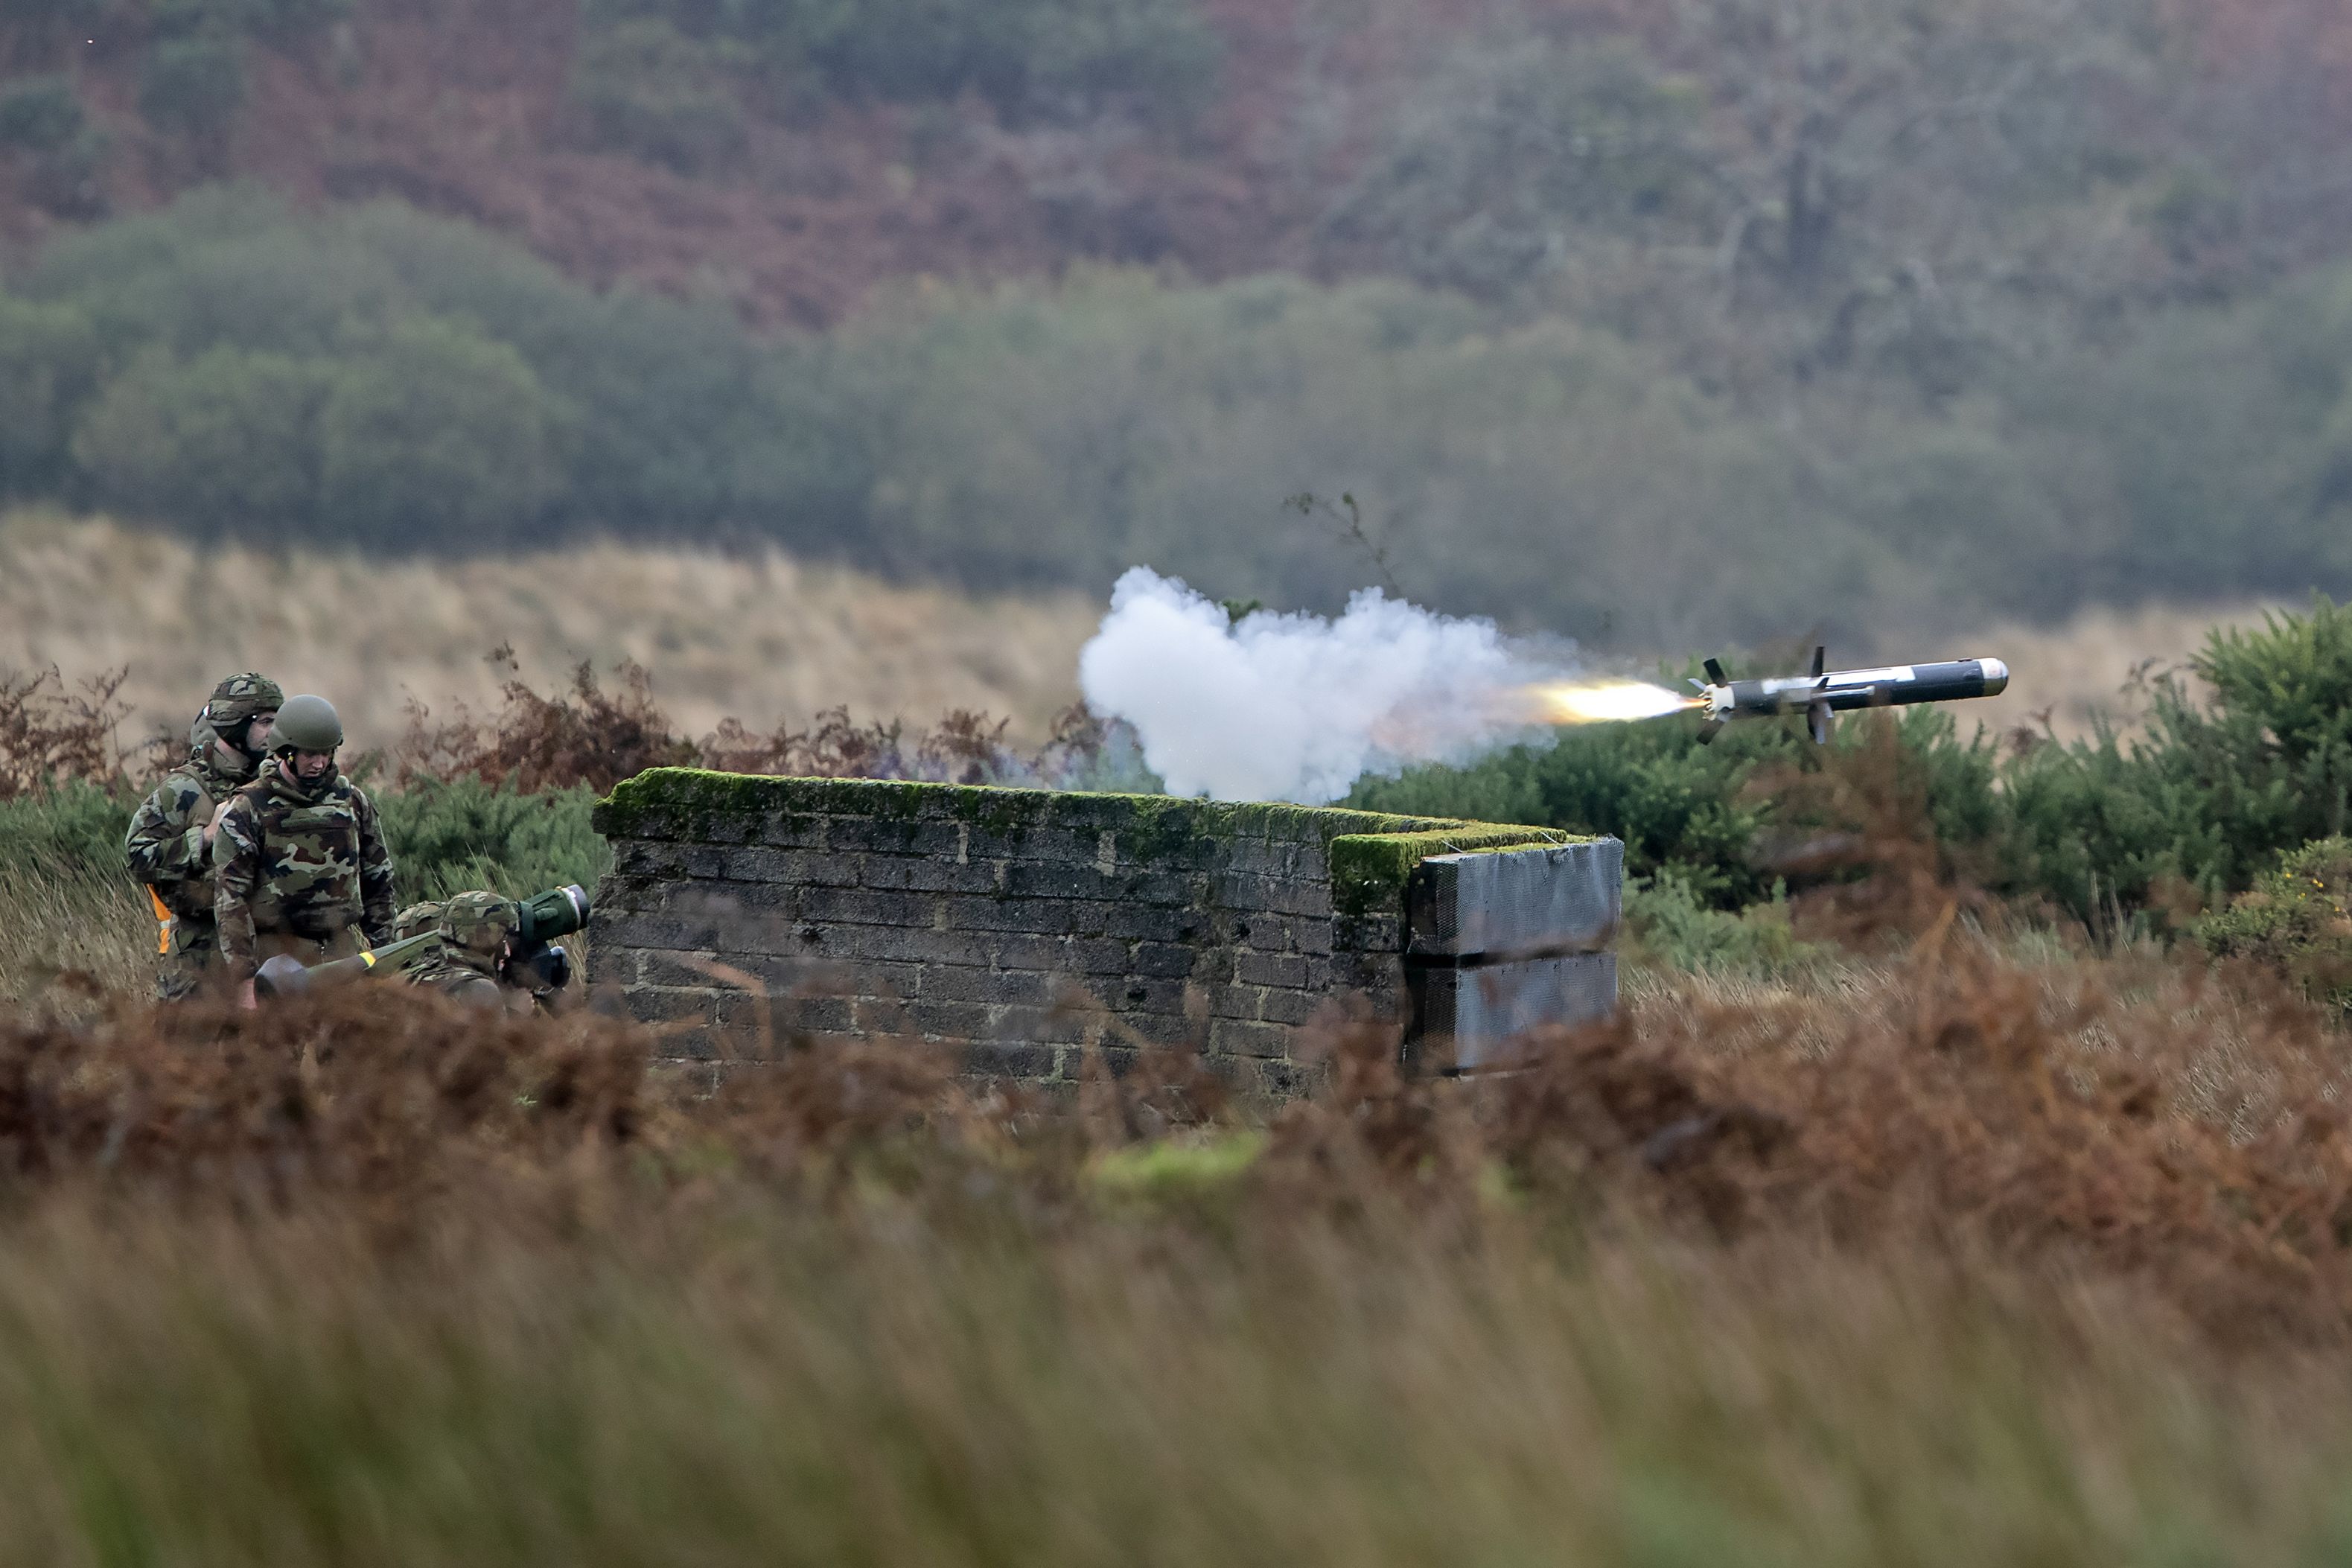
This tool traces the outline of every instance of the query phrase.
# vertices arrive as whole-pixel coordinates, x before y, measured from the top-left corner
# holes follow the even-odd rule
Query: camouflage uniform
[[[436,952],[407,973],[411,984],[435,987],[470,1005],[490,1009],[506,1008],[510,992],[500,972],[501,950],[520,921],[514,903],[484,891],[457,894],[443,905],[437,928],[440,940]]]
[[[251,979],[263,958],[288,952],[309,964],[357,952],[362,931],[372,945],[386,938],[394,914],[393,869],[375,809],[365,793],[332,771],[307,787],[293,776],[290,763],[281,763],[236,793],[218,829],[214,848],[219,943],[229,974],[239,984]]]
[[[222,680],[191,729],[191,754],[146,798],[134,816],[125,841],[126,864],[133,879],[148,887],[168,918],[162,935],[156,994],[163,1001],[180,1000],[196,993],[218,961],[215,881],[205,834],[216,805],[254,777],[257,761],[226,737],[260,712],[275,710],[283,698],[279,687],[257,674],[246,673]]]

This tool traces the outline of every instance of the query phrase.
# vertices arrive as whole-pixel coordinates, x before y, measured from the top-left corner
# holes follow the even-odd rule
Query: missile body
[[[1706,721],[1701,739],[1707,740],[1734,716],[1806,713],[1813,740],[1825,743],[1830,736],[1832,713],[1865,708],[1955,700],[1997,695],[2008,685],[2009,670],[1999,658],[1969,659],[1832,672],[1824,670],[1825,650],[1817,647],[1810,675],[1730,680],[1717,659],[1706,660],[1707,680],[1692,679],[1704,702]]]

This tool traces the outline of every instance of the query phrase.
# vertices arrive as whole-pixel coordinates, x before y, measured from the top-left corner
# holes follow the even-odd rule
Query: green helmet
[[[332,752],[342,744],[344,737],[341,721],[333,707],[324,698],[304,694],[288,699],[280,705],[271,736],[271,747],[274,752],[300,751],[318,752]]]
[[[427,901],[412,905],[399,911],[395,917],[393,929],[394,942],[403,941],[431,931],[437,931],[444,908],[440,901]]]
[[[520,913],[513,901],[486,891],[469,891],[454,896],[443,906],[437,931],[444,942],[482,957],[492,957],[520,923]]]
[[[224,733],[262,712],[278,710],[284,697],[278,685],[261,675],[248,671],[224,679],[214,689],[205,710],[205,718],[209,719],[216,731]]]

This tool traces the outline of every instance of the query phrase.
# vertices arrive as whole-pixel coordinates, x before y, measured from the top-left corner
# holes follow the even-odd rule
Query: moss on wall
[[[1437,828],[1379,834],[1352,834],[1333,838],[1328,848],[1334,909],[1342,915],[1361,916],[1400,908],[1408,879],[1422,860],[1435,855],[1494,851],[1581,842],[1581,837],[1555,830],[1463,821]]]
[[[690,837],[708,835],[717,818],[835,816],[910,821],[935,808],[943,817],[1002,834],[1062,822],[1114,831],[1127,838],[1129,855],[1144,861],[1163,858],[1192,838],[1322,839],[1329,848],[1335,910],[1351,917],[1401,908],[1404,888],[1413,868],[1431,855],[1579,842],[1578,837],[1548,829],[1275,803],[1223,803],[1156,795],[1094,794],[899,781],[776,778],[686,769],[656,769],[622,782],[594,811],[594,826],[609,838],[635,837],[653,816],[668,817]]]

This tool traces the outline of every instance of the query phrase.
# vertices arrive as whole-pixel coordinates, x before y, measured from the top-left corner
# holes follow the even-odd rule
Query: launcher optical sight
[[[1999,695],[2008,685],[2009,670],[1999,658],[1972,659],[1830,672],[1825,670],[1825,647],[1817,647],[1809,675],[1740,680],[1730,680],[1717,658],[1705,660],[1706,680],[1691,679],[1703,700],[1706,719],[1699,739],[1707,742],[1733,716],[1805,713],[1812,740],[1825,745],[1831,737],[1833,713],[1865,708],[1955,700]]]

